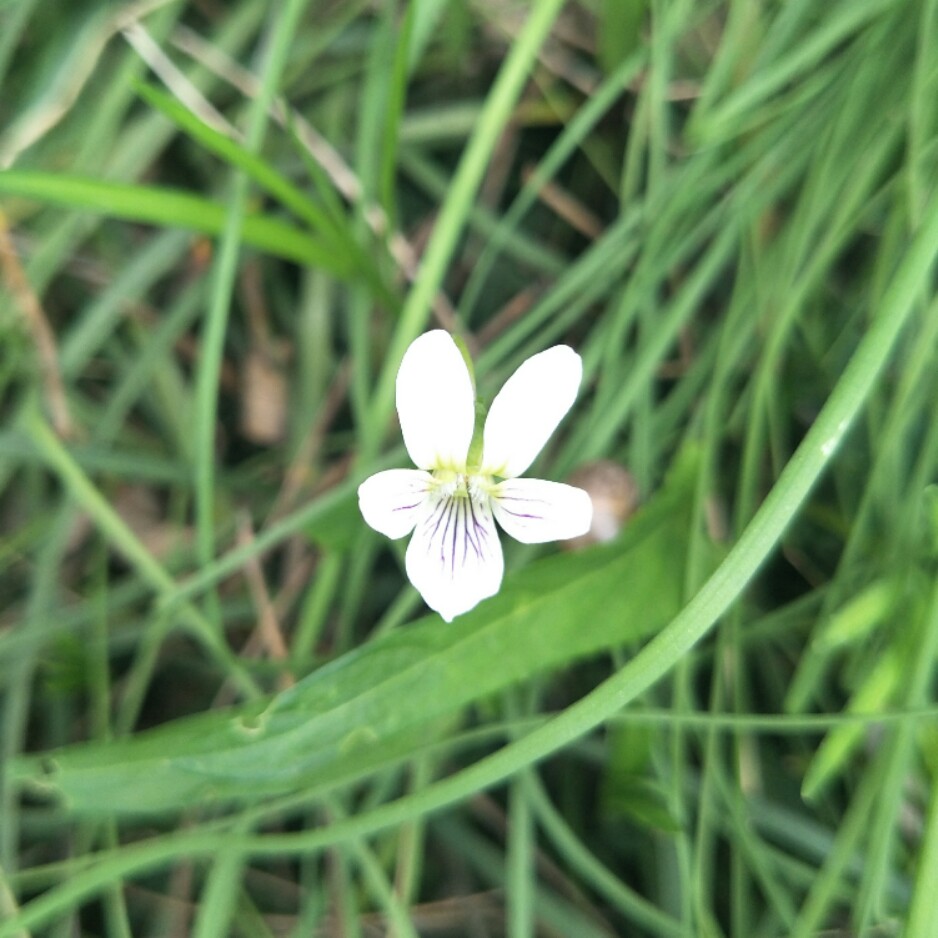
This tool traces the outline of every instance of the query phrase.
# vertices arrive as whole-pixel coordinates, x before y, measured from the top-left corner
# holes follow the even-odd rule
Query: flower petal
[[[431,487],[432,478],[428,472],[409,469],[393,469],[380,472],[366,479],[359,487],[358,492],[360,509],[366,523],[375,530],[393,539],[401,538],[410,532],[417,523]]]
[[[397,408],[405,445],[412,460],[420,469],[451,468],[459,470],[464,468],[473,432],[475,417],[474,391],[466,363],[450,335],[442,330],[434,330],[421,335],[410,345],[401,362],[396,385]]]
[[[582,378],[582,363],[579,355],[567,346],[555,346],[528,359],[516,370],[493,401],[485,423],[483,441],[483,471],[487,474],[513,478],[523,473],[531,464],[574,401]]]
[[[506,533],[524,543],[536,543],[573,538],[585,534],[590,528],[593,510],[589,495],[582,489],[561,483],[531,479],[509,479],[498,484],[491,495],[495,518]]]
[[[487,498],[469,498],[465,493],[454,495],[440,492],[431,508],[420,520],[406,552],[406,569],[408,576],[427,604],[447,621],[469,610],[482,600],[495,594],[500,587],[504,567],[501,547]]]

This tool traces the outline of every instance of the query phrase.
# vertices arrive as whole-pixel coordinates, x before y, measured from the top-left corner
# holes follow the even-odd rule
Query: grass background
[[[722,936],[938,935],[938,745],[935,666],[938,649],[938,314],[933,267],[938,248],[938,4],[932,0],[605,0],[527,3],[327,0],[104,4],[7,0],[0,4],[0,935]],[[448,626],[425,611],[403,574],[402,552],[361,523],[354,488],[375,469],[406,463],[394,415],[393,382],[404,348],[427,327],[460,331],[474,352],[479,390],[489,398],[525,356],[564,340],[583,354],[586,376],[578,403],[536,465],[538,476],[559,479],[607,459],[632,473],[642,505],[613,543],[570,553],[507,544],[503,592]]]

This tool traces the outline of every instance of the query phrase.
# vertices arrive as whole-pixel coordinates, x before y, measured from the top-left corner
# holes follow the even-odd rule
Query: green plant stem
[[[154,558],[117,513],[108,501],[83,472],[34,406],[26,406],[22,420],[23,428],[32,439],[50,469],[58,475],[76,501],[92,518],[107,541],[127,560],[158,595],[172,594],[175,589],[175,581]],[[183,603],[180,607],[180,615],[196,637],[219,662],[247,697],[256,697],[260,692],[253,679],[241,663],[221,640],[209,622],[192,606]]]
[[[932,765],[932,788],[915,879],[914,889],[909,909],[908,920],[904,934],[905,938],[938,938],[938,917],[935,913],[935,884],[938,880],[938,765]]]
[[[507,123],[537,54],[564,2],[560,0],[542,0],[530,8],[528,19],[512,48],[487,99],[440,211],[420,272],[405,301],[372,397],[372,406],[360,457],[361,463],[367,465],[379,448],[385,426],[393,408],[396,374],[405,351],[424,326],[432,299],[441,286],[448,265],[462,232],[475,195],[500,134]]]
[[[201,564],[207,564],[213,559],[215,531],[215,439],[218,402],[218,389],[224,345],[241,241],[249,182],[248,174],[240,168],[233,173],[233,179],[201,346],[196,388],[195,441],[196,551]],[[257,155],[262,144],[268,116],[299,20],[306,5],[306,0],[291,0],[283,7],[275,7],[266,64],[259,93],[251,104],[245,141],[245,151],[250,155]],[[213,601],[210,606],[217,620],[218,610]]]

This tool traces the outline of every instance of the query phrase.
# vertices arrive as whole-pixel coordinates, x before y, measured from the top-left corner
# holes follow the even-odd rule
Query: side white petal
[[[430,474],[424,471],[408,469],[393,469],[380,472],[366,479],[359,487],[358,492],[360,509],[366,523],[375,530],[393,539],[401,538],[410,532],[416,524],[428,496],[432,480]]]
[[[442,330],[433,330],[417,338],[409,347],[402,360],[396,381],[396,403],[405,445],[413,462],[422,469],[445,468],[463,469],[473,434],[475,415],[474,393],[471,379],[463,357],[450,335]]]
[[[531,464],[574,401],[582,378],[582,362],[579,355],[567,346],[555,346],[528,359],[516,370],[493,401],[485,423],[483,441],[483,471],[487,474],[513,478],[523,473]]]
[[[589,495],[582,489],[565,484],[534,479],[508,479],[497,485],[491,495],[495,518],[506,533],[524,543],[538,543],[567,539],[585,534],[590,528],[593,510]]]
[[[408,576],[427,604],[447,621],[471,609],[482,600],[497,593],[501,583],[504,568],[502,550],[487,499],[477,500],[462,496],[442,495],[420,520],[406,552],[406,569]]]

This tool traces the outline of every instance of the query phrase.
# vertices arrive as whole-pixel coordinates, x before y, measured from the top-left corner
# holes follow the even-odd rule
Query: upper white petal
[[[358,492],[360,509],[367,525],[393,539],[402,537],[409,533],[415,526],[425,503],[432,483],[432,478],[429,473],[420,470],[406,469],[393,469],[380,472],[368,478],[359,487]]]
[[[507,534],[524,543],[538,543],[571,538],[585,534],[590,528],[593,510],[589,495],[582,489],[565,484],[534,479],[508,479],[495,486],[492,495],[492,504],[495,518]]]
[[[396,385],[397,408],[405,445],[413,462],[422,469],[445,467],[460,469],[464,467],[474,428],[475,407],[473,386],[465,361],[450,335],[442,330],[434,330],[421,335],[410,345],[401,362]]]
[[[447,621],[469,610],[482,600],[495,594],[500,587],[504,567],[501,547],[487,499],[470,498],[465,495],[450,496],[434,494],[435,502],[419,521],[406,553],[406,570],[408,576],[427,604]]]
[[[516,370],[493,401],[485,423],[483,441],[483,471],[487,474],[513,478],[523,473],[531,464],[574,401],[582,378],[582,362],[579,355],[567,346],[555,346],[528,359]]]

